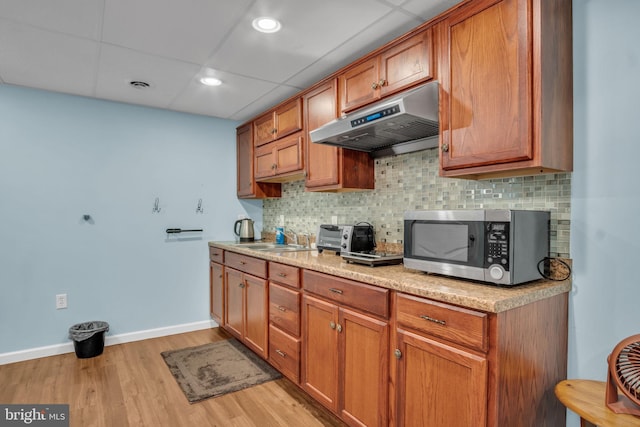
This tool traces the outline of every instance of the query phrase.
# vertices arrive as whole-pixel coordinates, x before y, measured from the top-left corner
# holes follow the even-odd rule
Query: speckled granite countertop
[[[571,291],[571,280],[559,281],[541,280],[513,287],[501,287],[429,274],[417,270],[407,269],[401,264],[397,265],[372,267],[347,263],[332,252],[326,252],[319,254],[316,250],[295,252],[263,252],[249,249],[240,244],[232,242],[209,242],[210,246],[267,260],[325,273],[419,296],[483,311],[497,313],[528,304],[532,302]]]

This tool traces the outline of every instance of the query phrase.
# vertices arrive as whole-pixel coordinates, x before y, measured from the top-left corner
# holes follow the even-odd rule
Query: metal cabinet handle
[[[380,87],[384,86],[387,83],[385,79],[381,79],[380,81],[379,79],[378,86]]]
[[[448,152],[449,150],[449,144],[445,143],[444,143],[441,148],[442,152]]]
[[[239,264],[244,265],[247,263],[244,261],[239,261]]]
[[[336,330],[339,332],[337,333],[341,333],[343,329],[342,325],[338,324],[336,327]]]
[[[240,283],[238,286],[241,288],[245,288],[245,284],[244,283]]]
[[[444,320],[436,319],[426,315],[420,315],[420,319],[421,318],[424,320],[439,324],[445,326],[446,326],[446,322]]]
[[[329,325],[331,329],[335,329],[336,327],[336,326],[335,322],[331,321],[330,321]]]
[[[402,357],[402,353],[400,349],[395,349],[394,354],[394,356],[397,358],[395,359],[400,359]]]
[[[379,87],[378,83],[374,82],[371,86],[373,90],[379,89],[377,88]]]
[[[278,273],[278,276],[281,277],[285,277],[288,276],[284,273]]]
[[[280,355],[280,356],[284,358],[286,357],[286,353],[278,349],[275,349],[276,353]]]
[[[329,291],[337,294],[343,294],[343,291],[339,289],[333,288],[329,288]]]
[[[281,306],[278,306],[277,309],[283,312],[286,312],[287,311],[285,307]]]

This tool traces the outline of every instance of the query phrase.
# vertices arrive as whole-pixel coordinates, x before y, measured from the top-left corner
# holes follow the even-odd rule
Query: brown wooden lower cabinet
[[[554,386],[567,376],[568,293],[562,293],[497,313],[489,313],[457,306],[326,274],[270,262],[268,268],[262,259],[225,252],[224,273],[224,328],[240,339],[350,426],[403,427],[425,426],[434,427],[560,427],[565,425],[566,409],[555,397]],[[300,271],[302,279],[302,292],[299,283]],[[267,271],[270,282],[267,288]]]
[[[364,313],[368,310],[366,298],[359,302],[363,307],[362,312],[334,301],[321,299],[306,293],[303,297],[302,322],[302,335],[303,349],[301,383],[304,390],[325,406],[337,414],[350,426],[388,426],[389,326],[387,319],[373,317]],[[339,279],[331,280],[331,276],[304,271],[303,289],[309,281],[313,281],[315,290],[323,292],[317,288],[322,283],[342,301],[349,301],[350,292],[361,290],[369,285]]]
[[[396,331],[391,383],[391,417],[393,426],[473,427],[552,427],[565,425],[566,410],[555,397],[553,391],[556,384],[566,377],[568,318],[568,294],[560,294],[500,313],[484,313],[409,295],[395,293]]]
[[[397,413],[399,426],[465,427],[467,426],[482,427],[486,426],[488,362],[486,358],[412,333],[401,330],[397,332],[398,348]]]
[[[262,278],[253,276],[226,266],[225,271],[224,291],[225,297],[225,321],[223,327],[229,332],[262,357],[267,359],[268,353],[267,341],[268,337],[267,309],[268,293],[267,280]]]

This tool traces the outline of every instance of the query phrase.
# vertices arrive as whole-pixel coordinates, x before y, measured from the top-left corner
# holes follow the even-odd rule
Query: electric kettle
[[[248,218],[244,218],[246,219],[241,219],[236,221],[234,225],[234,233],[240,238],[240,242],[254,242],[254,221]]]

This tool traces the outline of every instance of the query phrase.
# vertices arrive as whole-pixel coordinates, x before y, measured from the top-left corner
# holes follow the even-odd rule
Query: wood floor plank
[[[70,426],[75,427],[201,426],[210,427],[278,427],[282,426],[339,427],[347,426],[332,414],[305,394],[295,385],[285,378],[269,382],[240,391],[193,404],[189,403],[161,357],[160,352],[195,346],[229,338],[229,334],[216,328],[106,347],[102,355],[87,359],[79,359],[72,353],[10,364],[0,366],[0,402],[4,404],[46,404],[61,403],[70,405]]]

